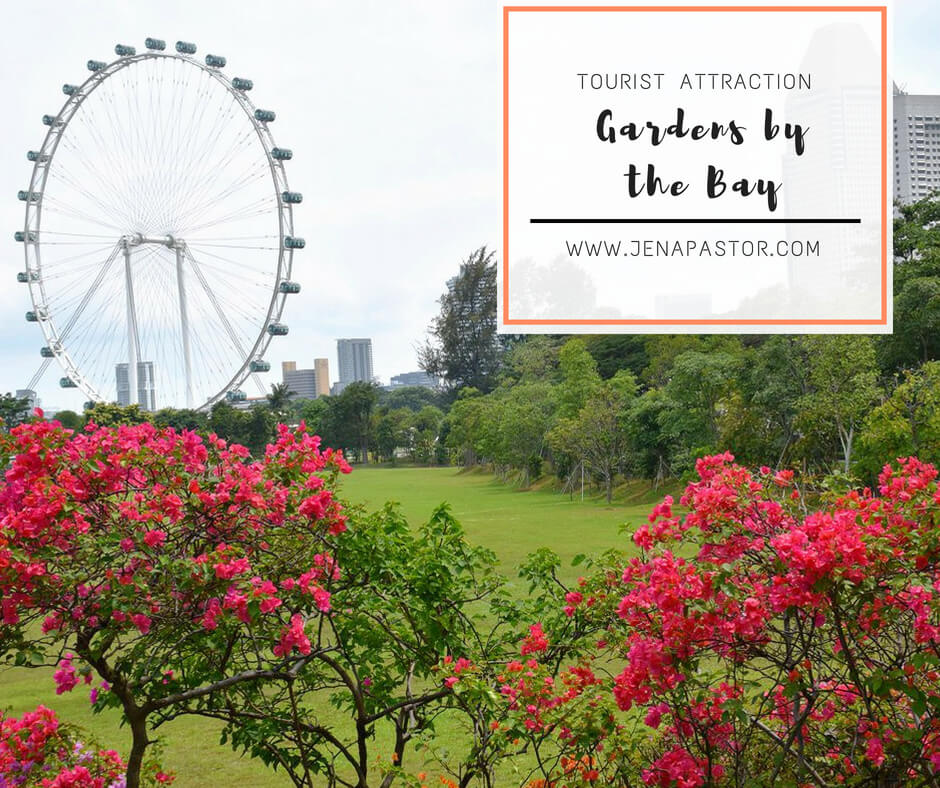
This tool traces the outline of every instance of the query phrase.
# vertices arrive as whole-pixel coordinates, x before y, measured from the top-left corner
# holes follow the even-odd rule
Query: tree
[[[521,483],[524,487],[541,474],[541,467],[547,444],[547,435],[553,423],[556,406],[555,394],[549,383],[532,383],[514,386],[505,391],[499,390],[491,406],[484,411],[487,421],[483,429],[492,440],[487,454],[504,475],[510,468],[522,472]]]
[[[263,457],[267,444],[274,438],[275,432],[274,416],[269,408],[256,405],[247,410],[236,409],[223,400],[213,406],[207,426],[212,432],[230,443],[236,443],[248,448],[254,457]]]
[[[419,365],[429,374],[440,377],[449,389],[471,386],[485,392],[493,387],[500,362],[500,343],[496,328],[496,265],[493,252],[488,252],[484,246],[472,253],[461,265],[458,275],[448,282],[448,290],[439,298],[440,313],[432,322],[428,330],[430,338],[419,352]]]
[[[666,392],[674,407],[664,411],[661,417],[661,425],[680,442],[689,452],[688,466],[691,467],[696,455],[716,450],[720,440],[719,423],[724,401],[732,392],[741,366],[741,356],[726,350],[706,352],[691,349],[678,355],[671,366]]]
[[[368,451],[373,438],[372,433],[372,413],[377,401],[377,387],[371,382],[357,381],[347,385],[337,399],[335,417],[339,423],[344,438],[342,445],[353,447],[357,450],[362,463],[368,463]]]
[[[405,408],[417,413],[423,406],[430,405],[442,408],[444,404],[442,392],[422,386],[402,386],[387,390],[382,389],[377,391],[378,397],[377,404],[391,410]]]
[[[141,410],[139,404],[135,404],[126,406],[113,403],[98,402],[84,412],[86,423],[110,427],[115,426],[141,424],[147,420],[147,414]]]
[[[266,397],[270,409],[278,422],[284,422],[289,409],[290,400],[297,393],[290,390],[289,384],[283,382],[271,384],[271,391]]]
[[[587,349],[596,362],[598,371],[603,379],[610,379],[618,370],[627,369],[638,379],[650,362],[647,350],[647,337],[640,335],[605,334],[585,337]]]
[[[802,341],[807,350],[811,391],[801,399],[799,423],[805,433],[810,434],[828,430],[836,436],[842,452],[843,472],[847,474],[850,470],[855,437],[873,403],[879,395],[873,342],[869,336],[833,335],[829,336],[805,336]]]
[[[597,364],[587,350],[585,342],[579,338],[574,338],[567,341],[559,352],[559,362],[562,379],[557,391],[559,415],[564,418],[571,418],[578,414],[588,400],[600,387],[601,379],[597,369]]]
[[[456,400],[451,406],[447,419],[449,426],[446,444],[449,449],[456,454],[456,462],[467,467],[473,466],[485,456],[484,439],[486,424],[486,412],[490,401],[474,388],[468,387],[460,390]]]
[[[0,396],[0,420],[2,420],[2,428],[8,430],[20,424],[29,419],[30,415],[29,410],[29,400],[25,398],[19,398],[9,393]]]
[[[392,410],[383,409],[377,421],[375,429],[375,441],[376,451],[379,457],[394,464],[396,460],[396,450],[409,444],[413,413],[408,408],[400,407]]]
[[[80,429],[84,423],[84,418],[74,411],[66,409],[66,410],[57,411],[54,418],[64,427],[71,429]]]
[[[934,786],[940,766],[940,685],[937,681],[940,599],[933,585],[940,569],[940,495],[935,468],[910,457],[881,472],[878,489],[853,492],[814,512],[787,471],[747,471],[726,454],[701,459],[681,501],[685,514],[676,513],[668,496],[632,535],[640,554],[603,556],[573,589],[560,584],[556,604],[563,615],[544,617],[532,625],[514,660],[497,667],[460,676],[463,694],[491,692],[488,723],[535,762],[528,785],[679,787],[801,785]]]
[[[492,765],[485,751],[495,732],[479,726],[483,702],[454,688],[461,676],[508,659],[520,635],[515,627],[525,606],[506,597],[494,553],[471,545],[445,506],[434,511],[426,525],[413,529],[391,505],[372,515],[343,508],[336,496],[337,475],[350,470],[338,453],[320,450],[318,438],[283,426],[262,460],[252,461],[243,447],[147,424],[72,433],[55,424],[35,421],[0,439],[0,458],[10,460],[0,500],[0,653],[25,666],[56,665],[55,682],[62,693],[94,675],[95,708],[119,707],[132,739],[126,785],[141,786],[144,756],[159,725],[185,714],[223,720],[223,740],[285,772],[297,788],[391,786],[398,778],[410,745],[433,733],[436,722],[475,730],[465,751],[455,753],[461,773],[493,785]],[[0,771],[3,775],[4,742],[0,741]]]
[[[244,682],[277,681],[289,683],[315,658],[307,632],[316,632],[330,606],[330,587],[336,578],[334,541],[346,528],[346,517],[333,492],[337,474],[350,471],[340,455],[320,451],[318,438],[283,427],[262,460],[250,461],[246,448],[146,424],[95,429],[76,434],[57,425],[36,421],[0,436],[0,457],[8,467],[0,496],[0,651],[24,667],[58,663],[56,679],[61,691],[75,687],[79,670],[93,670],[101,682],[95,708],[118,706],[133,738],[127,768],[127,788],[139,787],[144,755],[155,727],[183,713],[198,713],[214,694]]]
[[[205,432],[208,425],[208,413],[191,409],[164,408],[155,412],[152,416],[152,420],[155,425],[162,427],[171,427],[177,430],[188,430],[200,432]],[[63,422],[63,426],[68,426]]]
[[[477,670],[476,665],[505,660],[518,636],[512,625],[517,611],[501,595],[503,580],[495,573],[496,559],[491,551],[468,544],[463,531],[445,506],[435,510],[426,524],[413,529],[395,508],[390,507],[357,521],[336,543],[335,557],[345,579],[332,586],[331,609],[322,626],[310,632],[311,659],[294,682],[240,683],[203,711],[206,716],[224,719],[233,745],[284,769],[297,788],[391,786],[399,775],[413,745],[434,732],[436,725],[452,730],[464,721],[476,722],[477,705],[454,689],[455,677]],[[458,745],[450,748],[464,775],[492,780],[472,747],[464,754]],[[485,623],[472,613],[492,603],[493,613]],[[489,729],[477,736],[494,735]]]
[[[440,431],[444,416],[441,410],[432,406],[424,406],[411,420],[410,431],[410,442],[413,459],[416,463],[431,464],[437,457],[437,447]]]
[[[859,445],[856,462],[858,469],[872,479],[880,472],[886,459],[910,456],[917,456],[925,461],[940,465],[940,362],[929,362],[918,370],[905,373],[902,381],[884,402],[874,408],[867,416],[859,437]]]
[[[621,370],[612,379],[601,384],[589,396],[575,417],[560,420],[548,435],[554,451],[558,453],[568,452],[582,463],[587,473],[603,482],[607,503],[611,503],[614,477],[623,469],[626,461],[629,442],[623,423],[628,408],[636,392],[636,380],[628,370]]]

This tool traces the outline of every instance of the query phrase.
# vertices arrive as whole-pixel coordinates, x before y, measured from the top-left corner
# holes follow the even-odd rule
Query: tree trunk
[[[144,754],[149,743],[147,732],[145,716],[136,714],[128,718],[133,737],[131,750],[127,765],[126,780],[126,788],[139,788],[141,784],[141,774]]]

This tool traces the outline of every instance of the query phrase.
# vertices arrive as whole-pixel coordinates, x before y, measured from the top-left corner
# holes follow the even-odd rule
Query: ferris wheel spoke
[[[116,245],[111,255],[106,259],[99,272],[88,289],[87,289],[75,311],[66,323],[60,336],[61,340],[67,339],[69,333],[74,326],[97,291],[113,263],[117,258],[120,251],[120,247]]]
[[[96,194],[85,187],[77,180],[69,176],[59,168],[54,175],[54,179],[61,182],[70,188],[76,193],[84,197],[93,207],[97,207],[101,212],[111,218],[114,222],[119,224],[124,219],[123,212],[103,200]]]
[[[28,390],[35,391],[39,382],[52,362],[52,358],[47,358],[42,361],[37,371],[29,381],[26,387]]]
[[[187,235],[200,230],[221,225],[234,223],[242,219],[247,219],[251,217],[265,214],[270,211],[270,207],[266,208],[265,207],[276,203],[269,198],[263,199],[242,207],[230,213],[218,218],[206,221],[201,224],[186,227],[185,231]]]
[[[197,244],[193,248],[199,249],[199,256],[203,267],[218,272],[219,278],[226,280],[230,277],[237,277],[243,280],[259,282],[267,286],[269,293],[272,286],[277,280],[277,276],[273,274],[260,277],[257,267],[240,261],[230,257],[226,257],[215,252],[211,252]],[[225,265],[220,265],[211,261],[216,259]],[[238,269],[245,273],[239,273],[232,269]]]
[[[248,354],[231,324],[226,314],[222,309],[214,292],[208,283],[200,268],[199,264],[193,256],[187,250],[187,257],[192,265],[192,269],[196,274],[197,279],[215,310],[218,317],[233,343],[240,353],[244,360],[248,360]]]
[[[206,196],[200,195],[201,201],[188,211],[189,217],[199,218],[212,208],[218,205],[224,200],[232,197],[247,188],[265,180],[266,170],[260,170],[254,167],[254,171],[245,174],[223,188]],[[212,185],[207,183],[204,194]]]
[[[123,232],[122,228],[118,225],[103,221],[83,211],[76,209],[68,208],[60,204],[53,198],[44,195],[43,200],[43,205],[44,211],[49,211],[86,222],[101,227],[106,227],[115,230],[119,235]]]

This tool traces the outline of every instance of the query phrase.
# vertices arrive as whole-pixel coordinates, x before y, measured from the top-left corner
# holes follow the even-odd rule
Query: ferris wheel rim
[[[141,62],[163,59],[186,63],[215,80],[234,100],[250,123],[260,144],[271,176],[278,216],[277,263],[272,291],[264,319],[252,346],[245,354],[240,366],[227,382],[195,409],[207,410],[237,388],[252,374],[251,365],[265,354],[273,336],[267,327],[280,322],[288,295],[278,285],[291,279],[294,247],[286,244],[285,239],[293,237],[293,212],[291,202],[280,196],[290,190],[283,161],[271,154],[276,145],[267,123],[256,116],[257,108],[244,91],[236,88],[220,67],[207,64],[182,51],[157,51],[148,49],[139,53],[120,55],[113,61],[93,70],[89,77],[69,94],[47,131],[33,165],[28,188],[23,229],[27,284],[34,311],[42,310],[48,302],[42,270],[42,211],[47,180],[59,144],[84,101],[116,74]],[[47,346],[70,380],[94,401],[108,401],[70,356],[67,343],[60,335],[52,316],[48,315],[38,322]]]

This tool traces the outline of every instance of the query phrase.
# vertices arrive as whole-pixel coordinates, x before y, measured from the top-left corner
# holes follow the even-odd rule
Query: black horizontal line
[[[861,218],[771,218],[767,219],[759,218],[531,218],[529,223],[536,224],[861,224]]]

